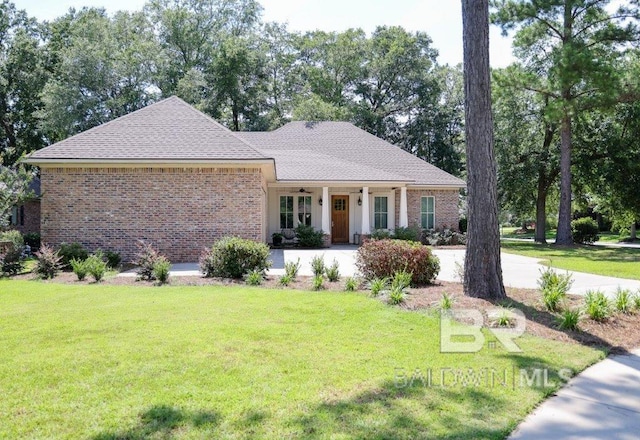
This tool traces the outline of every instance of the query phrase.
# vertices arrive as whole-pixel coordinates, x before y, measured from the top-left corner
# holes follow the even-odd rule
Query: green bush
[[[599,230],[597,222],[589,217],[582,217],[571,222],[572,235],[574,243],[585,244],[591,244],[599,240],[599,236],[598,234]]]
[[[455,299],[450,295],[445,292],[446,293],[443,293],[438,305],[440,310],[448,310],[452,309]]]
[[[60,269],[61,263],[61,258],[56,250],[44,244],[42,244],[38,252],[35,253],[37,260],[34,270],[38,276],[45,279],[54,278]]]
[[[32,252],[36,252],[40,248],[41,242],[41,237],[39,233],[28,233],[23,235],[24,244],[30,246]]]
[[[104,253],[104,257],[106,261],[108,268],[113,269],[117,269],[119,266],[122,260],[121,256],[118,252],[112,251],[105,251]]]
[[[585,311],[590,318],[597,321],[602,321],[606,319],[610,316],[611,312],[610,302],[603,292],[599,291],[588,291],[585,297]]]
[[[633,303],[633,296],[630,290],[626,289],[622,289],[618,286],[613,302],[617,311],[626,314],[632,313]]]
[[[634,308],[638,311],[640,311],[640,288],[633,297],[633,302]]]
[[[398,289],[404,290],[410,286],[412,281],[413,276],[412,273],[402,270],[404,271],[399,271],[395,272],[391,281],[391,290]]]
[[[438,258],[432,254],[428,247],[419,243],[396,240],[383,239],[385,240],[368,240],[358,249],[356,265],[366,279],[393,277],[396,272],[405,271],[412,274],[412,285],[422,285],[432,283],[439,271],[440,267]]]
[[[279,279],[279,284],[283,286],[288,286],[293,280],[293,278],[288,274],[283,274]]]
[[[390,231],[383,229],[376,229],[371,232],[370,237],[373,240],[379,240],[388,239],[392,238],[392,234]]]
[[[100,282],[103,278],[107,270],[107,266],[103,258],[103,254],[100,252],[96,252],[88,257],[85,261],[86,266],[88,272],[96,282]]]
[[[403,303],[405,299],[405,294],[404,290],[400,289],[394,289],[392,288],[388,299],[387,302],[392,305],[397,305]]]
[[[399,227],[395,229],[393,236],[394,239],[408,241],[420,241],[421,230],[416,227]]]
[[[581,314],[579,310],[575,309],[573,310],[570,309],[563,311],[560,315],[558,319],[558,325],[560,329],[567,330],[577,330]]]
[[[325,271],[325,264],[323,255],[316,255],[312,258],[311,265],[312,271],[314,275],[314,276],[318,276],[322,277]]]
[[[157,261],[158,261],[162,258],[166,258],[159,253],[152,245],[148,244],[141,240],[139,240],[136,245],[138,250],[132,262],[137,268],[137,277],[141,280],[152,281],[156,279],[154,275],[154,267]]]
[[[345,291],[356,291],[358,287],[358,282],[356,278],[352,277],[347,277],[345,281]]]
[[[370,284],[371,295],[373,296],[377,296],[388,287],[389,281],[390,280],[386,277],[382,277],[384,278],[375,278],[371,280],[369,284]]]
[[[81,260],[71,259],[70,263],[72,270],[77,277],[78,281],[83,281],[86,277],[88,270],[87,260]]]
[[[324,280],[322,276],[323,275],[317,275],[313,277],[312,282],[312,290],[317,291],[324,289],[324,283],[323,285]]]
[[[0,233],[0,242],[7,242],[12,243],[6,247],[8,248],[0,253],[0,275],[14,275],[20,272],[23,267],[23,261],[22,257],[23,249],[23,236],[17,231],[8,231]]]
[[[58,252],[61,259],[60,262],[63,269],[71,268],[70,263],[72,259],[83,261],[88,258],[89,254],[82,244],[76,242],[72,243],[63,243],[61,244]]]
[[[200,259],[200,269],[206,277],[218,277],[239,279],[250,272],[255,270],[263,272],[271,266],[269,247],[265,244],[237,237],[225,237],[215,242],[211,249],[205,252]]]
[[[545,270],[540,269],[540,277],[538,280],[538,285],[541,291],[550,290],[556,290],[564,294],[568,293],[573,283],[572,275],[567,271],[563,276],[548,266]]]
[[[247,285],[256,286],[261,285],[263,281],[263,271],[253,270],[246,275],[246,281],[245,281]]]
[[[559,289],[555,287],[549,287],[542,291],[543,304],[547,310],[554,312],[559,310],[562,303],[566,298],[566,293]]]
[[[153,264],[153,276],[157,281],[159,285],[165,284],[168,282],[170,274],[171,262],[167,258],[163,256],[159,256]]]
[[[298,239],[298,246],[305,248],[322,248],[324,245],[324,235],[323,231],[319,230],[315,230],[312,226],[301,224],[299,224],[295,231],[296,236]]]
[[[328,267],[325,268],[325,274],[329,282],[336,282],[338,281],[340,277],[339,266],[338,262],[334,259],[332,265]]]
[[[298,274],[299,270],[301,266],[300,262],[300,258],[298,258],[296,262],[286,262],[285,265],[285,274],[289,276],[291,280],[295,280]]]

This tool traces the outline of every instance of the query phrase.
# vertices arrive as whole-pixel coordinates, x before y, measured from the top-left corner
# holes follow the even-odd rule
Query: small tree
[[[12,207],[20,204],[31,195],[29,192],[29,184],[32,178],[31,174],[27,172],[22,168],[14,169],[0,165],[0,229],[7,226]]]

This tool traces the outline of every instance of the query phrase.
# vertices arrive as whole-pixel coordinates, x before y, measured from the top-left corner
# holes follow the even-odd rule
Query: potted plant
[[[276,232],[272,234],[272,241],[274,246],[281,246],[283,241],[283,234],[279,232]]]

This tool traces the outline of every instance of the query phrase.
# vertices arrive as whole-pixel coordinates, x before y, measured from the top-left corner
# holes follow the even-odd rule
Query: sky
[[[263,21],[288,22],[290,31],[306,31],[319,29],[327,31],[341,31],[351,28],[361,28],[370,34],[379,25],[399,25],[410,31],[424,31],[432,38],[434,47],[439,53],[438,60],[440,64],[455,65],[462,62],[462,25],[460,0],[259,0],[263,8]],[[120,10],[141,10],[146,0],[13,0],[17,8],[26,10],[28,14],[42,20],[51,20],[63,14],[71,7],[80,8],[84,6],[104,7],[110,13]],[[499,29],[492,26],[490,36],[490,62],[493,67],[505,67],[513,61],[511,50],[511,38],[502,37]]]

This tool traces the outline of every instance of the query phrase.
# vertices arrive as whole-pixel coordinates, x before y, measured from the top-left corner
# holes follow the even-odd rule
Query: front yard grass
[[[501,245],[502,251],[531,257],[538,258],[555,268],[615,277],[640,280],[640,249],[591,246],[581,246],[567,247],[529,242],[503,241]]]
[[[0,279],[0,438],[171,439],[219,438],[240,439],[278,438],[393,439],[503,439],[539,401],[557,388],[556,372],[563,367],[579,371],[603,357],[602,351],[580,345],[542,339],[525,335],[516,341],[524,351],[515,355],[487,345],[478,353],[441,353],[439,347],[439,321],[435,316],[387,306],[360,293],[320,292],[217,286],[148,287],[96,285],[71,285]],[[555,386],[528,386],[520,382],[521,369],[548,368]],[[472,380],[486,370],[506,373],[506,384]],[[424,379],[430,370],[433,375],[431,387],[418,380],[408,387],[403,377],[411,377],[419,368]],[[441,386],[442,373],[447,381]]]

